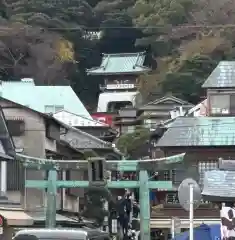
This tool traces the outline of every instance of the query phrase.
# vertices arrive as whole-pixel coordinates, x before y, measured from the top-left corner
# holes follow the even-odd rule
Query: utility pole
[[[17,154],[17,158],[22,162],[25,168],[28,168],[44,170],[49,170],[49,175],[48,180],[26,180],[25,187],[28,188],[48,189],[47,207],[46,216],[46,227],[51,228],[56,227],[56,192],[58,188],[73,188],[77,187],[86,188],[92,186],[115,189],[122,189],[127,188],[131,189],[135,188],[139,188],[140,196],[140,228],[141,240],[150,240],[150,213],[149,190],[152,189],[164,189],[171,190],[173,186],[171,181],[149,181],[148,171],[169,170],[179,168],[184,168],[183,161],[185,153],[184,153],[173,156],[159,159],[139,160],[134,160],[106,161],[101,158],[90,158],[87,160],[68,160],[64,161],[60,160],[54,160],[42,159],[19,154]],[[57,170],[68,170],[71,169],[88,170],[89,181],[65,181],[57,180]],[[106,181],[105,176],[106,170],[113,171],[135,171],[139,173],[139,181]]]

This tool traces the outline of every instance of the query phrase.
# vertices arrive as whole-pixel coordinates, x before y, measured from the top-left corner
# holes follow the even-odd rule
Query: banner
[[[221,240],[235,240],[235,207],[233,206],[229,206],[226,204],[227,206],[222,206],[220,211],[221,225]],[[230,205],[235,205],[233,204],[228,204]]]

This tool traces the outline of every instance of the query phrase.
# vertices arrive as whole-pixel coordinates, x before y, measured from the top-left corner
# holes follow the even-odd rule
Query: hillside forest
[[[235,0],[68,0],[64,1],[60,0],[0,0],[0,19],[0,74],[2,80],[17,80],[23,77],[33,77],[38,85],[52,85],[71,84],[83,102],[92,109],[96,103],[99,90],[98,86],[101,81],[100,77],[92,77],[86,76],[86,69],[100,64],[102,53],[112,53],[146,51],[148,64],[152,65],[153,71],[149,74],[141,76],[139,80],[140,89],[146,101],[154,94],[162,95],[170,93],[196,104],[203,95],[200,85],[220,60],[235,60],[235,13]],[[100,39],[92,39],[84,37],[91,31],[100,31]]]

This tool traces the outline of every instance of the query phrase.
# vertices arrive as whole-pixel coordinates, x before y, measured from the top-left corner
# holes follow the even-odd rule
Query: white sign
[[[112,89],[131,89],[135,88],[135,85],[133,84],[107,84],[106,88],[111,90]]]
[[[3,227],[1,225],[0,230],[0,234],[3,234]]]

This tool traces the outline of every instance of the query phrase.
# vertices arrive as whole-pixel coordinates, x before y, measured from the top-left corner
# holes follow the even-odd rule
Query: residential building
[[[150,68],[145,66],[145,52],[140,52],[138,53],[127,53],[107,54],[103,54],[101,65],[87,70],[88,75],[98,76],[102,76],[104,80],[104,84],[100,86],[102,93],[100,93],[98,102],[97,111],[103,113],[110,112],[116,114],[119,109],[124,107],[128,105],[134,107],[140,104],[142,100],[137,88],[138,86],[138,77],[142,74],[150,71]]]
[[[189,223],[188,215],[179,205],[177,194],[177,187],[183,179],[189,176],[197,180],[200,185],[203,183],[205,172],[218,169],[218,158],[229,159],[234,159],[235,155],[234,145],[235,133],[235,117],[233,109],[234,104],[235,82],[235,62],[220,62],[205,82],[202,87],[207,89],[207,116],[200,117],[194,116],[177,117],[167,128],[155,143],[157,148],[160,148],[164,156],[170,156],[179,153],[185,152],[185,169],[159,172],[158,180],[172,180],[176,189],[171,191],[157,191],[156,196],[158,203],[162,203],[161,207],[157,208],[152,212],[152,216],[156,225],[160,222],[162,227],[166,228],[170,228],[170,220],[172,216],[178,216],[183,222]],[[203,202],[195,212],[195,222],[202,223],[220,223],[219,210],[214,203],[208,202]],[[181,228],[184,228],[183,223]]]
[[[181,116],[185,115],[188,111],[194,107],[194,105],[173,96],[164,96],[166,97],[159,98],[154,101],[148,103],[137,108],[135,108],[128,106],[119,110],[119,114],[115,117],[113,123],[118,129],[120,134],[134,131],[136,126],[140,125],[150,129],[154,129],[160,124],[162,124],[170,119],[173,119],[181,115]]]
[[[143,125],[143,121],[140,117],[142,111],[140,111],[136,108],[130,107],[132,106],[128,106],[124,108],[123,108],[118,111],[118,115],[115,117],[114,118],[114,124],[120,135],[128,133],[133,133],[135,130],[137,125]]]
[[[143,119],[143,125],[149,128],[155,128],[155,126],[169,119],[173,119],[178,116],[178,112],[182,115],[183,115],[188,112],[187,111],[193,107],[194,107],[194,105],[181,99],[175,97],[171,95],[167,95],[165,96],[157,99],[144,105],[139,107],[138,109],[142,111],[140,118]]]
[[[178,116],[188,114],[186,113],[195,106],[171,95],[167,95],[167,96],[156,99],[148,103],[137,108],[135,108],[128,106],[119,110],[119,114],[114,118],[113,123],[120,135],[127,133],[131,133],[135,131],[136,127],[144,127],[151,130],[151,135],[149,143],[143,144],[142,149],[135,150],[135,157],[140,158],[147,156],[154,158],[162,157],[162,154],[159,148],[156,148],[156,137],[160,138],[159,131],[160,128],[163,135],[166,123],[171,122]],[[159,130],[154,130],[157,128]],[[142,154],[138,156],[138,154]]]
[[[28,107],[36,111],[43,113],[54,113],[64,109],[71,112],[91,119],[90,115],[71,87],[72,86],[39,86],[35,85],[34,80],[29,78],[25,78],[20,81],[0,81],[0,96],[11,101],[15,102]]]
[[[69,145],[60,141],[60,124],[50,116],[36,111],[3,98],[0,98],[0,106],[2,107],[6,120],[7,125],[17,151],[26,155],[37,157],[45,158],[53,156],[55,158],[71,159],[72,152],[77,158],[82,158],[82,154],[76,150],[71,149]],[[28,189],[24,191],[25,174],[27,179],[41,180],[45,178],[45,173],[41,171],[23,170],[18,160],[17,162],[12,162],[12,166],[8,166],[7,170],[11,176],[7,182],[7,186],[8,190],[7,195],[9,199],[21,202],[23,206],[29,209],[41,208],[45,205],[44,192],[36,189]]]
[[[235,82],[234,78],[235,74],[235,61],[221,61],[211,74],[202,86],[202,87],[207,89],[208,109],[210,116],[235,116]]]
[[[49,158],[58,159],[66,161],[68,159],[84,159],[84,155],[83,151],[87,149],[94,151],[94,154],[113,159],[120,158],[120,153],[116,152],[115,151],[111,143],[108,143],[78,129],[69,126],[57,120],[50,115],[44,114],[14,102],[1,98],[0,103],[6,118],[7,125],[12,136],[13,141],[18,152],[20,152],[25,155],[41,158]],[[18,161],[7,167],[7,170],[12,175],[7,182],[7,197],[11,200],[21,201],[23,206],[30,210],[41,209],[45,207],[45,191],[34,189],[25,189],[24,184],[25,178],[29,180],[41,180],[47,178],[47,172],[36,170],[26,170],[22,168]],[[58,191],[57,202],[57,209],[69,210],[73,212],[78,212],[84,196],[84,190],[79,188],[66,191]],[[84,172],[70,171],[61,174],[60,172],[59,177],[64,180],[81,180],[84,176]],[[77,201],[79,197],[81,201]]]
[[[61,111],[55,113],[53,116],[60,121],[70,126],[77,128],[94,136],[102,140],[109,142],[113,142],[117,134],[117,131],[116,131],[109,125],[104,122],[99,121],[94,119],[87,118],[70,112],[65,110],[61,110]]]
[[[1,227],[3,231],[2,236],[4,239],[8,239],[12,229],[12,226],[16,227],[29,226],[33,225],[33,218],[23,211],[25,210],[21,208],[20,202],[14,201],[9,200],[7,196],[8,191],[11,190],[11,184],[8,183],[11,181],[13,175],[11,171],[7,171],[7,168],[12,167],[16,163],[15,154],[15,148],[13,140],[8,130],[7,123],[1,107],[0,110],[0,130],[1,134],[0,139],[0,218],[2,223]]]

